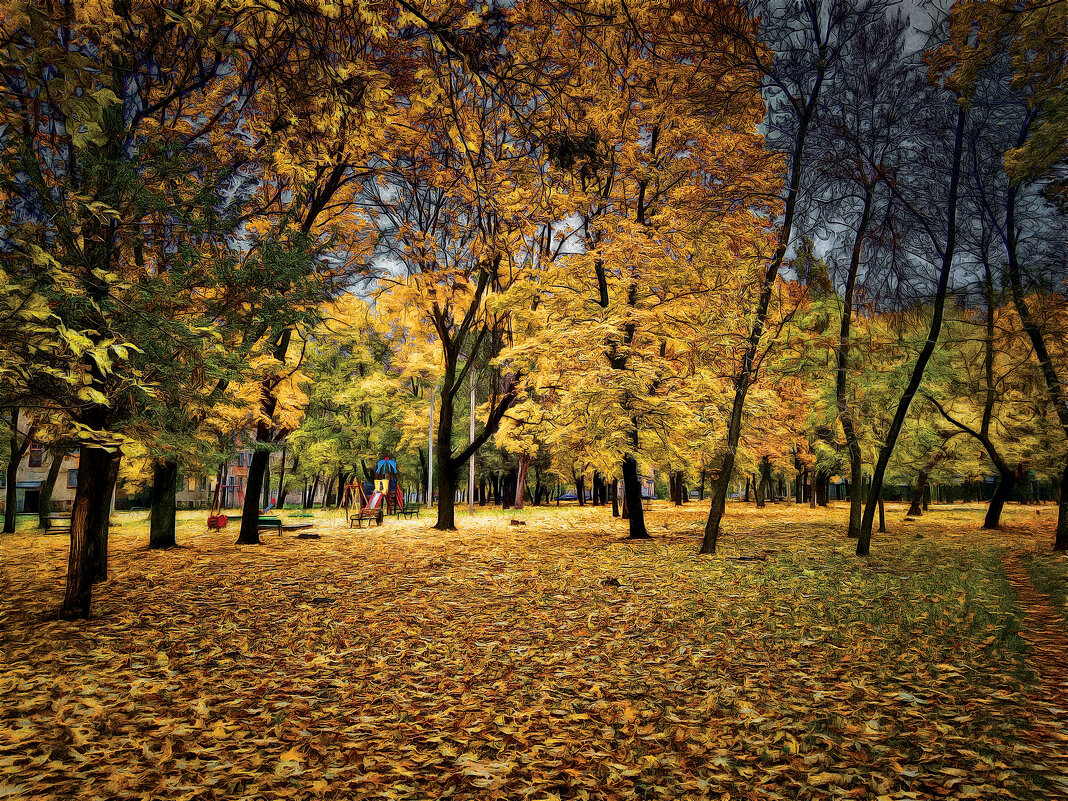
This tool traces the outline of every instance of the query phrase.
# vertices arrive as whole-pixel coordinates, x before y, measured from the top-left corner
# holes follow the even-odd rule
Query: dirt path
[[[1031,665],[1039,674],[1041,683],[1050,701],[1059,701],[1061,707],[1068,707],[1068,632],[1061,617],[1051,606],[1047,595],[1037,590],[1032,583],[1026,567],[1020,560],[1021,552],[1006,553],[1005,562],[1006,574],[1016,593],[1017,600],[1024,614],[1021,636],[1029,645],[1029,660]]]
[[[1062,790],[1064,795],[1049,796],[1068,798],[1068,757],[1062,756],[1068,752],[1068,635],[1063,620],[1051,606],[1048,596],[1034,587],[1026,567],[1020,560],[1022,552],[1014,551],[1006,554],[1004,560],[1006,574],[1013,587],[1023,614],[1020,635],[1028,645],[1028,662],[1038,675],[1038,683],[1028,692],[1035,705],[1037,713],[1031,721],[1029,738],[1043,754],[1062,754],[1060,758],[1051,759],[1047,756],[1044,761],[1054,784]]]

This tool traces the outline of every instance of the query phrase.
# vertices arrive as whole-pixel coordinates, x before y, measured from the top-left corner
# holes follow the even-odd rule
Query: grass
[[[435,532],[432,515],[351,531],[340,513],[314,511],[319,541],[267,534],[261,547],[235,546],[236,528],[207,532],[204,511],[179,513],[178,550],[148,551],[145,513],[117,513],[111,540],[112,577],[97,588],[93,620],[67,624],[50,619],[62,593],[66,540],[26,529],[0,539],[0,649],[0,692],[8,702],[0,718],[0,787],[12,797],[208,799],[233,797],[384,798],[826,798],[1050,798],[1062,791],[1063,747],[1041,731],[1053,713],[1034,701],[1017,606],[1001,565],[1004,549],[1046,551],[1051,515],[1009,509],[1005,532],[983,533],[980,507],[951,506],[904,524],[904,506],[888,505],[889,534],[874,536],[871,558],[857,559],[843,536],[845,508],[730,505],[718,555],[697,555],[705,505],[655,502],[647,517],[653,540],[633,543],[607,507],[458,511],[459,532]]]

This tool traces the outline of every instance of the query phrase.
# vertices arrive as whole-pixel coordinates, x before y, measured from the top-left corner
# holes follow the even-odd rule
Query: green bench
[[[404,517],[409,519],[413,516],[419,516],[422,504],[418,502],[406,502],[400,512]]]
[[[282,522],[280,518],[276,517],[269,517],[259,516],[257,523],[257,530],[270,529],[274,529],[276,533],[281,534],[282,528]]]

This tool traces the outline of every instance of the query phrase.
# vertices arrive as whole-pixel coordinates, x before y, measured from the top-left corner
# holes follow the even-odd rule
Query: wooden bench
[[[399,513],[406,518],[410,518],[413,516],[419,516],[421,511],[422,504],[418,502],[406,502],[403,506]]]
[[[354,526],[361,529],[364,521],[375,521],[380,527],[382,524],[382,509],[363,509],[351,514],[349,520],[351,529]]]
[[[51,514],[45,517],[45,524],[44,533],[49,535],[60,533],[64,531],[69,532],[71,524],[71,514]]]

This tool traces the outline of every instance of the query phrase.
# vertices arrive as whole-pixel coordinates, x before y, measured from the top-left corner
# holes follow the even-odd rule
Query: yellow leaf
[[[304,757],[302,753],[295,747],[280,755],[280,761],[303,761]]]

